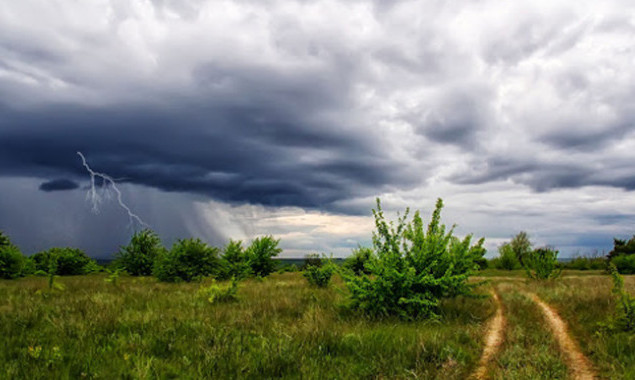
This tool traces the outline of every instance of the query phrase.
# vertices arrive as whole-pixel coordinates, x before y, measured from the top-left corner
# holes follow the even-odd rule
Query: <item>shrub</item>
[[[441,298],[469,294],[476,284],[468,284],[468,277],[477,269],[474,260],[474,250],[483,244],[482,238],[475,247],[471,245],[471,234],[461,240],[453,236],[453,228],[446,232],[445,226],[440,223],[440,216],[443,205],[442,199],[438,199],[431,221],[425,231],[419,211],[415,213],[411,222],[406,222],[408,211],[394,223],[386,221],[378,198],[377,209],[372,211],[375,218],[376,231],[373,235],[373,257],[368,266],[371,275],[352,276],[343,272],[345,282],[350,291],[351,307],[371,316],[397,315],[406,319],[418,317],[435,317],[439,303]]]
[[[280,239],[276,240],[271,236],[265,236],[256,239],[253,241],[246,251],[248,258],[249,265],[253,274],[260,277],[265,277],[275,271],[276,263],[273,258],[283,251],[278,246]]]
[[[208,302],[213,304],[216,303],[228,302],[237,300],[238,280],[234,278],[231,282],[227,283],[218,283],[212,279],[212,283],[209,286],[200,288],[198,292],[199,297],[205,298]]]
[[[614,285],[613,292],[617,299],[617,306],[616,315],[613,321],[609,325],[610,327],[625,331],[630,331],[635,330],[635,298],[633,297],[624,290],[623,279],[620,275],[615,265],[610,264],[608,269],[612,277]]]
[[[82,250],[73,248],[59,248],[57,247],[44,251],[39,252],[30,257],[34,266],[34,272],[42,271],[50,274],[61,275],[80,275],[94,272],[100,270],[95,261],[89,257]]]
[[[607,260],[603,257],[591,257],[579,256],[574,258],[570,261],[565,263],[561,263],[561,267],[564,269],[581,270],[602,270],[607,268]]]
[[[511,270],[520,269],[521,265],[516,254],[513,249],[510,243],[505,243],[499,247],[499,255],[496,269]]]
[[[525,257],[525,265],[524,267],[528,276],[533,279],[543,280],[556,278],[560,275],[562,270],[560,269],[557,257],[559,252],[548,247],[534,249],[529,255]]]
[[[621,254],[623,255],[614,256],[610,261],[617,269],[619,273],[624,274],[635,274],[635,255],[631,255]]]
[[[171,282],[177,282],[184,281],[189,282],[203,277],[212,275],[217,273],[219,266],[218,249],[214,247],[210,247],[199,239],[179,239],[173,246],[171,250],[163,252],[156,258],[153,273],[160,281]]]
[[[319,287],[327,287],[331,280],[332,276],[336,269],[336,267],[330,259],[326,259],[324,260],[320,260],[319,265],[310,265],[305,268],[303,272],[303,276],[308,280],[309,284]]]
[[[347,258],[343,264],[344,268],[349,270],[356,275],[370,274],[370,270],[368,269],[367,265],[373,256],[373,252],[372,248],[364,247],[360,247],[352,250],[352,255]]]
[[[241,279],[248,277],[251,271],[249,264],[248,256],[242,246],[242,242],[238,241],[230,240],[228,244],[224,248],[224,252],[221,258],[221,267],[218,278],[223,279],[231,279],[229,278]]]
[[[302,271],[306,270],[307,268],[312,266],[317,267],[321,267],[322,265],[322,257],[317,253],[311,253],[306,255],[305,255],[303,264],[301,268]]]
[[[627,241],[625,240],[614,238],[614,246],[613,250],[609,252],[608,257],[609,260],[612,260],[614,257],[622,255],[635,255],[635,234],[632,238]]]
[[[147,276],[152,274],[153,267],[155,259],[165,250],[158,235],[149,229],[145,229],[132,235],[129,245],[121,247],[117,255],[115,266],[124,270],[129,274],[133,276]]]
[[[18,248],[14,245],[10,243],[0,246],[0,278],[7,279],[12,279],[20,277],[24,275],[25,264],[26,260]]]

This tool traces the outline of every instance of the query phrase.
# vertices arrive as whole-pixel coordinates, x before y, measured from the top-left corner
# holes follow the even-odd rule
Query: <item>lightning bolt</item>
[[[87,198],[91,203],[93,212],[98,213],[99,211],[99,205],[102,201],[102,196],[97,191],[95,181],[96,177],[102,179],[102,188],[106,189],[109,184],[116,193],[116,198],[120,207],[124,209],[127,213],[130,221],[129,226],[133,226],[135,221],[141,226],[150,228],[150,226],[142,220],[139,216],[132,212],[130,208],[123,202],[121,191],[118,188],[114,179],[108,175],[103,173],[97,172],[91,169],[82,153],[79,151],[76,153],[80,156],[83,165],[90,175],[90,188],[87,193]],[[109,198],[109,193],[106,191],[106,197]]]

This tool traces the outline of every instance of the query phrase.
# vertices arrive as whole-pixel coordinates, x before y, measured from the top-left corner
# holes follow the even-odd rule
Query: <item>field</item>
[[[338,277],[327,289],[312,288],[299,273],[274,274],[262,280],[250,279],[240,284],[237,301],[212,304],[197,291],[207,283],[165,284],[150,278],[121,277],[116,284],[106,282],[103,274],[57,278],[63,289],[49,290],[46,278],[31,277],[15,280],[0,280],[0,378],[142,378],[337,378],[458,379],[467,378],[483,366],[485,375],[497,379],[554,379],[575,378],[578,374],[552,333],[539,306],[530,298],[533,293],[552,307],[568,325],[568,331],[587,359],[594,374],[602,378],[635,378],[635,339],[633,334],[607,332],[600,327],[614,311],[610,278],[600,272],[567,272],[560,280],[543,282],[526,281],[521,272],[485,271],[478,280],[489,280],[479,291],[483,296],[474,298],[460,297],[443,301],[440,319],[407,322],[395,319],[369,320],[345,308],[346,291]],[[498,307],[490,292],[498,293],[505,322],[500,343],[490,360],[485,363],[480,359]],[[635,277],[626,277],[626,290],[635,292]]]

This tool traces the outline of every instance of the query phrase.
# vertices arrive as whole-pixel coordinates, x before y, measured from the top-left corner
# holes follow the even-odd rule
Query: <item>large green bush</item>
[[[320,260],[319,264],[307,265],[303,271],[303,275],[311,285],[324,288],[328,286],[333,275],[337,268],[335,264],[330,259],[326,258]]]
[[[201,239],[181,239],[176,242],[171,249],[160,254],[155,261],[153,273],[160,281],[171,282],[190,281],[217,274],[219,267],[219,249],[208,245],[200,240]]]
[[[17,246],[14,245],[0,232],[0,255],[0,278],[7,279],[11,279],[23,276],[24,275],[26,260]]]
[[[251,269],[249,265],[249,257],[242,245],[242,241],[238,241],[230,240],[228,244],[224,247],[223,254],[221,258],[221,268],[218,277],[221,279],[228,279],[232,278],[237,279],[241,279],[249,276]]]
[[[499,256],[496,265],[496,269],[510,270],[521,269],[521,264],[516,253],[510,243],[505,243],[499,247]]]
[[[631,239],[627,240],[620,239],[614,238],[614,248],[609,252],[608,257],[610,261],[614,257],[622,255],[635,255],[635,234]]]
[[[561,273],[561,269],[557,257],[559,252],[558,251],[548,247],[534,249],[530,254],[525,257],[524,263],[524,267],[528,276],[533,279],[544,280],[557,278]]]
[[[165,251],[160,239],[156,233],[148,229],[143,230],[135,233],[132,237],[129,244],[120,248],[116,260],[116,266],[124,270],[131,275],[136,276],[147,276],[152,274],[154,262],[157,257]]]
[[[275,239],[271,236],[265,236],[256,238],[246,250],[251,270],[254,275],[262,277],[268,276],[270,274],[275,271],[277,265],[273,258],[283,251],[278,246],[280,240]]]
[[[87,256],[85,252],[79,249],[64,247],[66,248],[59,248],[55,247],[45,251],[38,252],[30,257],[34,267],[34,270],[59,275],[80,275],[98,271],[98,266],[94,260]]]
[[[635,274],[635,255],[629,255],[624,254],[618,255],[613,257],[610,261],[617,269],[619,273],[624,274]]]
[[[354,276],[343,272],[346,284],[350,291],[351,307],[368,315],[375,316],[396,315],[408,319],[419,317],[433,317],[437,315],[437,309],[441,298],[470,294],[474,285],[468,283],[469,276],[476,270],[475,257],[482,252],[483,239],[473,246],[471,234],[461,240],[453,235],[453,228],[448,231],[441,221],[442,200],[438,199],[431,220],[426,230],[418,210],[411,221],[407,223],[408,209],[403,217],[399,217],[396,223],[387,221],[377,198],[377,209],[373,211],[377,231],[373,233],[373,259],[368,263],[369,275]]]

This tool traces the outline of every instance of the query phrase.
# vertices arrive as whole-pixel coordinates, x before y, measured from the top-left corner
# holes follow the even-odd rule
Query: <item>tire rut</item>
[[[495,291],[492,291],[492,296],[497,307],[496,313],[489,323],[485,340],[485,346],[477,368],[470,378],[480,380],[484,380],[488,378],[488,365],[496,354],[497,354],[503,341],[503,334],[506,323],[503,311],[503,308],[498,295]]]

